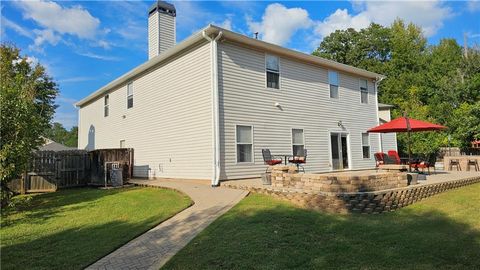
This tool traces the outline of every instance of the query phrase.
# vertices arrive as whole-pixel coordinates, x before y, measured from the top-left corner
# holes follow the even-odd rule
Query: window
[[[275,56],[270,55],[266,55],[266,68],[267,84],[267,88],[271,88],[278,89],[280,88],[279,81],[280,74],[279,63],[279,58]]]
[[[339,97],[338,88],[339,84],[338,73],[333,71],[329,71],[328,73],[330,90],[330,98],[337,98]]]
[[[128,83],[127,88],[127,109],[133,107],[133,83],[129,82],[131,83]]]
[[[104,98],[104,117],[110,116],[109,115],[109,95],[106,95]]]
[[[125,148],[125,140],[120,140],[120,148]]]
[[[367,104],[368,102],[368,85],[367,80],[360,80],[360,85],[361,99],[361,103],[363,103]]]
[[[370,147],[369,134],[367,133],[362,133],[362,146],[363,158],[368,159],[370,158]]]
[[[239,125],[237,126],[236,127],[236,143],[237,157],[237,161],[238,163],[247,162],[253,162],[253,139],[252,126],[243,126]]]
[[[303,129],[292,129],[292,145],[293,155],[296,156],[304,156],[304,134]]]

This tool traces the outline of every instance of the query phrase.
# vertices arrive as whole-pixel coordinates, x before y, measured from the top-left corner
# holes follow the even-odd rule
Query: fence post
[[[27,187],[26,189],[27,182],[27,179],[28,175],[26,170],[22,175],[21,182],[21,191],[20,189],[21,194],[26,194]]]

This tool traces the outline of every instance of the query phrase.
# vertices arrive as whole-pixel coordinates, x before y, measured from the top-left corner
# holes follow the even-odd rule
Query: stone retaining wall
[[[480,177],[474,177],[463,179],[425,185],[418,185],[381,191],[367,192],[339,193],[328,193],[320,192],[315,194],[309,193],[270,189],[258,188],[251,187],[246,189],[252,192],[270,195],[277,198],[289,201],[295,204],[305,208],[330,212],[335,213],[371,213],[376,214],[389,211],[393,211],[439,193],[452,189],[476,183],[480,183]]]
[[[277,188],[291,188],[308,191],[329,192],[361,192],[376,191],[404,187],[408,186],[407,174],[399,172],[379,172],[366,175],[354,175],[351,173],[346,173],[334,175],[303,173],[297,173],[295,166],[274,166],[271,170],[272,187]]]

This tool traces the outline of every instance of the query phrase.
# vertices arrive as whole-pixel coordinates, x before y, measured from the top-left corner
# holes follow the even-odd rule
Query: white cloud
[[[52,1],[43,1],[19,1],[13,2],[22,10],[24,18],[31,19],[43,27],[62,34],[70,34],[85,39],[94,39],[97,33],[97,30],[100,24],[100,20],[92,16],[87,10],[80,6],[75,6],[68,8],[63,7]]]
[[[228,30],[232,30],[232,20],[229,18],[226,19],[221,23],[218,25],[221,27]]]
[[[319,22],[315,29],[315,32],[322,37],[326,36],[335,31],[341,29],[341,30],[349,28],[353,28],[357,30],[367,27],[371,22],[369,18],[365,14],[361,13],[355,16],[351,16],[346,9],[337,9],[335,12],[326,18],[321,22]]]
[[[96,59],[107,61],[120,61],[121,59],[117,57],[107,56],[103,55],[99,55],[94,53],[86,52],[88,53],[78,53],[79,55],[91,58]]]
[[[7,28],[8,28],[13,30],[19,34],[23,36],[27,37],[31,39],[34,39],[34,36],[32,32],[31,32],[19,25],[3,16],[0,17],[2,28]],[[2,30],[3,33],[3,29]]]
[[[75,83],[79,82],[90,81],[96,79],[93,77],[87,77],[81,76],[79,77],[74,77],[62,79],[58,80],[59,83]],[[56,99],[58,100],[62,99],[62,101],[67,101],[67,98],[59,97]],[[73,99],[69,99],[73,105],[76,101],[76,100]]]
[[[54,32],[54,31],[50,29],[48,29],[40,30],[36,29],[32,31],[36,34],[36,36],[34,40],[34,44],[29,46],[30,49],[35,51],[42,52],[42,45],[46,42],[54,46],[58,44],[58,43],[61,39],[61,37]]]
[[[347,10],[343,10],[339,9],[319,23],[314,31],[323,37],[338,29],[345,29],[350,27],[358,30],[367,26],[372,22],[387,26],[391,24],[396,18],[400,18],[408,22],[412,22],[420,26],[427,37],[434,35],[443,25],[444,20],[450,18],[454,15],[452,9],[439,0],[431,1],[367,1],[355,0],[352,4],[359,13],[355,14],[349,14]]]
[[[301,8],[289,8],[277,3],[268,5],[260,22],[256,22],[247,16],[247,23],[251,32],[258,32],[263,40],[280,45],[284,45],[289,42],[292,35],[297,31],[301,29],[305,29],[311,27],[312,23],[306,10]]]
[[[480,1],[478,0],[471,0],[467,2],[467,9],[471,12],[475,12],[480,10]]]

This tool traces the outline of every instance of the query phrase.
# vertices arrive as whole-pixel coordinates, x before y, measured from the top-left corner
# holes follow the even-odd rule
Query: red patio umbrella
[[[411,159],[410,138],[410,132],[430,131],[441,130],[445,129],[448,127],[427,122],[414,119],[411,119],[406,116],[400,117],[391,121],[370,129],[366,132],[373,133],[390,133],[403,132],[407,132],[408,144],[407,142],[409,163]]]

